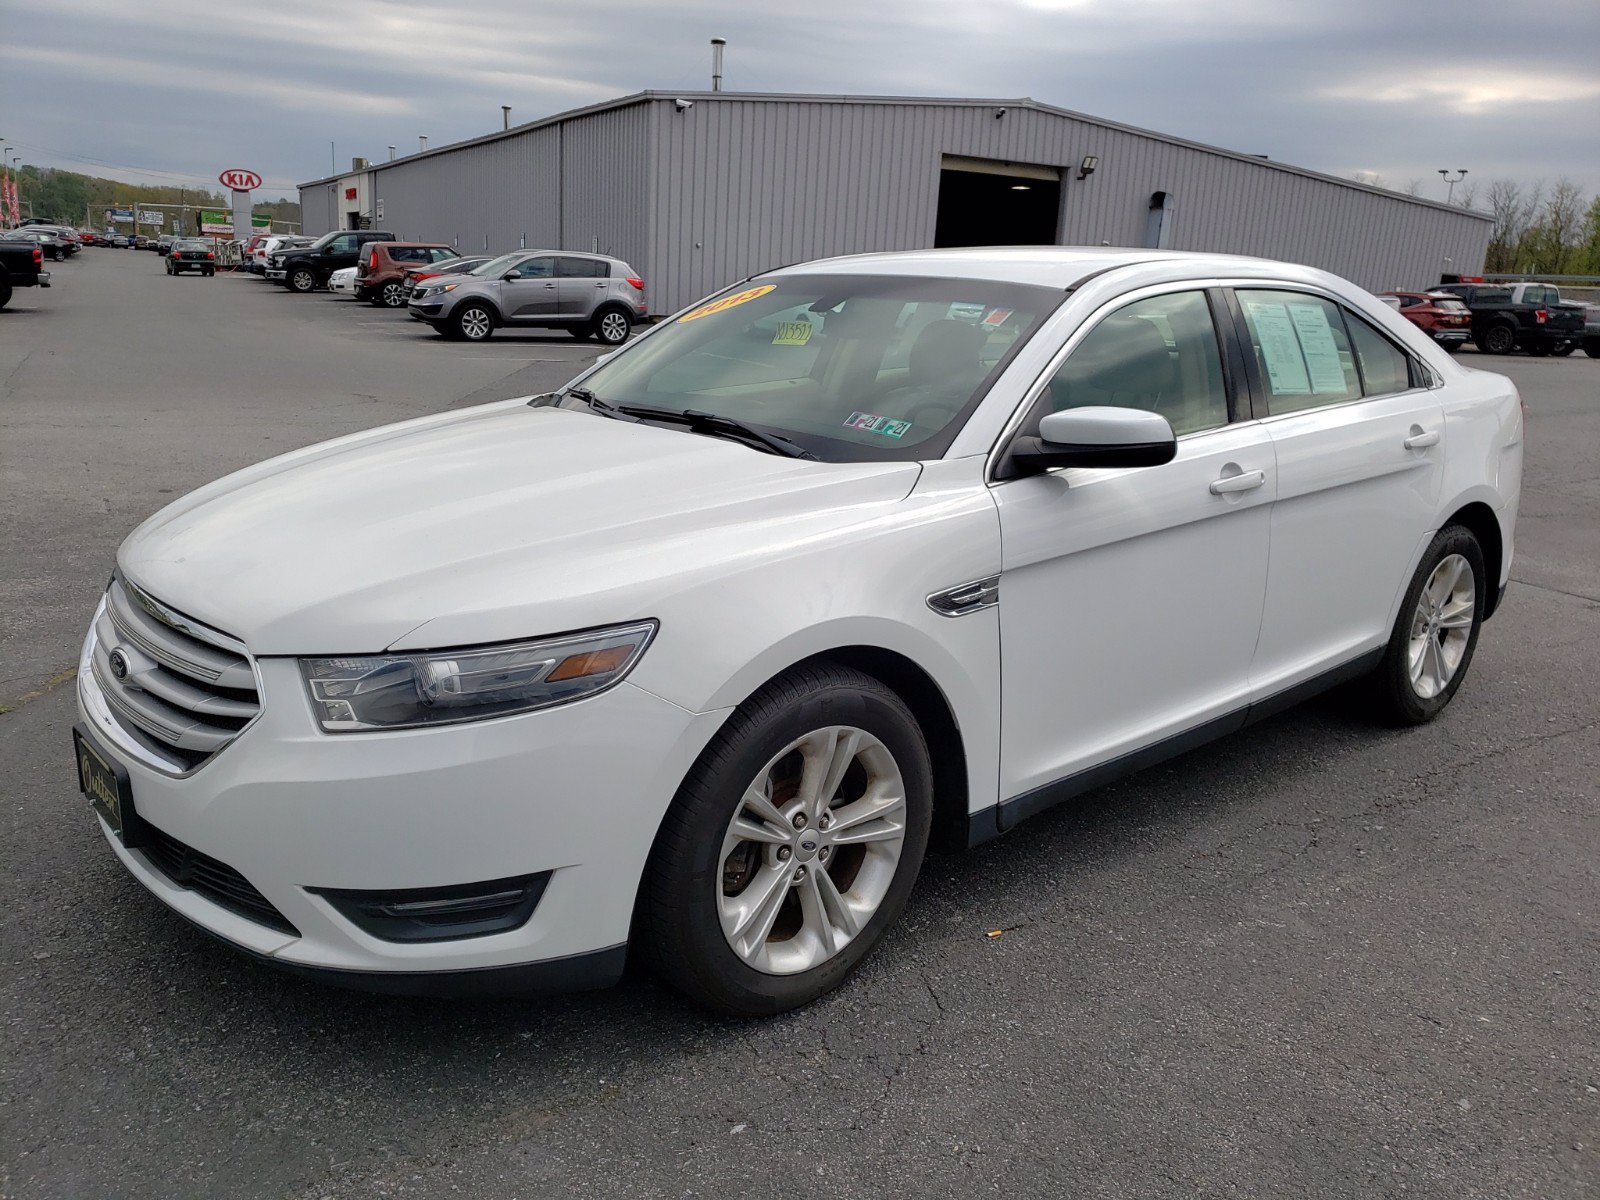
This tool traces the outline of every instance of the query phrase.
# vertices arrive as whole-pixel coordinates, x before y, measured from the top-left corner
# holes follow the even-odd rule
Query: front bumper
[[[294,660],[258,659],[262,715],[221,752],[184,777],[164,774],[132,754],[89,669],[79,670],[78,701],[83,723],[104,750],[128,772],[138,819],[240,874],[299,934],[284,933],[173,881],[146,850],[126,847],[102,822],[102,831],[129,872],[178,914],[237,948],[287,967],[381,990],[476,990],[497,985],[484,972],[509,972],[518,989],[543,986],[524,977],[530,964],[550,963],[548,987],[570,972],[573,986],[595,986],[621,960],[640,876],[660,821],[683,775],[727,713],[692,714],[625,682],[589,700],[522,716],[416,731],[330,735],[317,728]],[[314,888],[389,891],[442,887],[548,871],[550,880],[526,924],[505,932],[427,942],[391,942],[360,929]]]
[[[1467,341],[1470,336],[1470,331],[1466,326],[1457,328],[1436,328],[1428,331],[1429,336],[1436,342],[1443,343],[1458,343]]]
[[[262,272],[266,280],[276,282],[284,279],[286,275],[286,271],[282,268],[267,268]]]

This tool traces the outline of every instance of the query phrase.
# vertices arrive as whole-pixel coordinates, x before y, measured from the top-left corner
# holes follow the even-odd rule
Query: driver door
[[[558,292],[554,256],[540,256],[523,260],[507,274],[501,285],[502,310],[508,321],[537,323],[555,316],[558,310]]]
[[[1178,438],[1177,457],[1166,465],[1143,468],[1065,469],[999,482],[994,489],[1002,532],[1003,568],[1000,584],[1002,684],[1001,791],[1003,828],[1094,780],[1081,773],[1162,744],[1198,728],[1213,733],[1243,719],[1250,699],[1250,668],[1261,621],[1266,585],[1270,511],[1276,490],[1274,448],[1267,433],[1251,419],[1242,393],[1236,403],[1218,332],[1227,318],[1202,288],[1148,295],[1103,312],[1040,388],[1024,433],[1051,409],[1097,405],[1151,409],[1167,417]]]

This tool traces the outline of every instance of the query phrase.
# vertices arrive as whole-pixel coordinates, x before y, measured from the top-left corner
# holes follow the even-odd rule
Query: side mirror
[[[1085,407],[1049,413],[1041,419],[1039,437],[1025,436],[1014,439],[1001,469],[1005,476],[1034,474],[1060,467],[1138,467],[1162,465],[1176,457],[1176,438],[1167,420],[1159,414],[1145,410],[1116,407]]]
[[[514,269],[504,273],[501,277],[501,281],[512,281],[521,279],[522,277],[518,271]]]

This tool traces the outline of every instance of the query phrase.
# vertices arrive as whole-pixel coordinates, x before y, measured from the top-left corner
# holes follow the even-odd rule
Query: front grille
[[[142,826],[148,838],[140,848],[152,864],[171,881],[181,887],[198,892],[219,905],[257,923],[295,937],[300,936],[299,931],[252,885],[235,869],[192,848],[159,830],[145,821]]]
[[[242,643],[169,610],[119,578],[113,578],[95,628],[90,668],[111,712],[122,730],[179,774],[194,769],[231,742],[259,713],[259,697],[254,669]]]

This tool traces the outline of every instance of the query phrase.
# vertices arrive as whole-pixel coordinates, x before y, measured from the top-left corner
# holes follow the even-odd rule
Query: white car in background
[[[328,286],[329,290],[334,293],[353,296],[355,292],[355,279],[358,268],[350,267],[334,271],[329,277]]]
[[[163,509],[128,536],[81,652],[78,772],[114,853],[142,884],[195,924],[272,964],[361,987],[440,992],[604,986],[635,952],[691,997],[724,1013],[769,1014],[811,1001],[843,981],[905,906],[930,838],[975,845],[1068,797],[1232,731],[1338,682],[1358,682],[1375,717],[1403,725],[1434,719],[1458,689],[1509,577],[1521,476],[1523,416],[1511,382],[1458,364],[1372,295],[1324,272],[1258,259],[1139,250],[1024,248],[867,255],[792,266],[748,280],[644,334],[554,395],[447,412],[302,449],[215,482]]]

